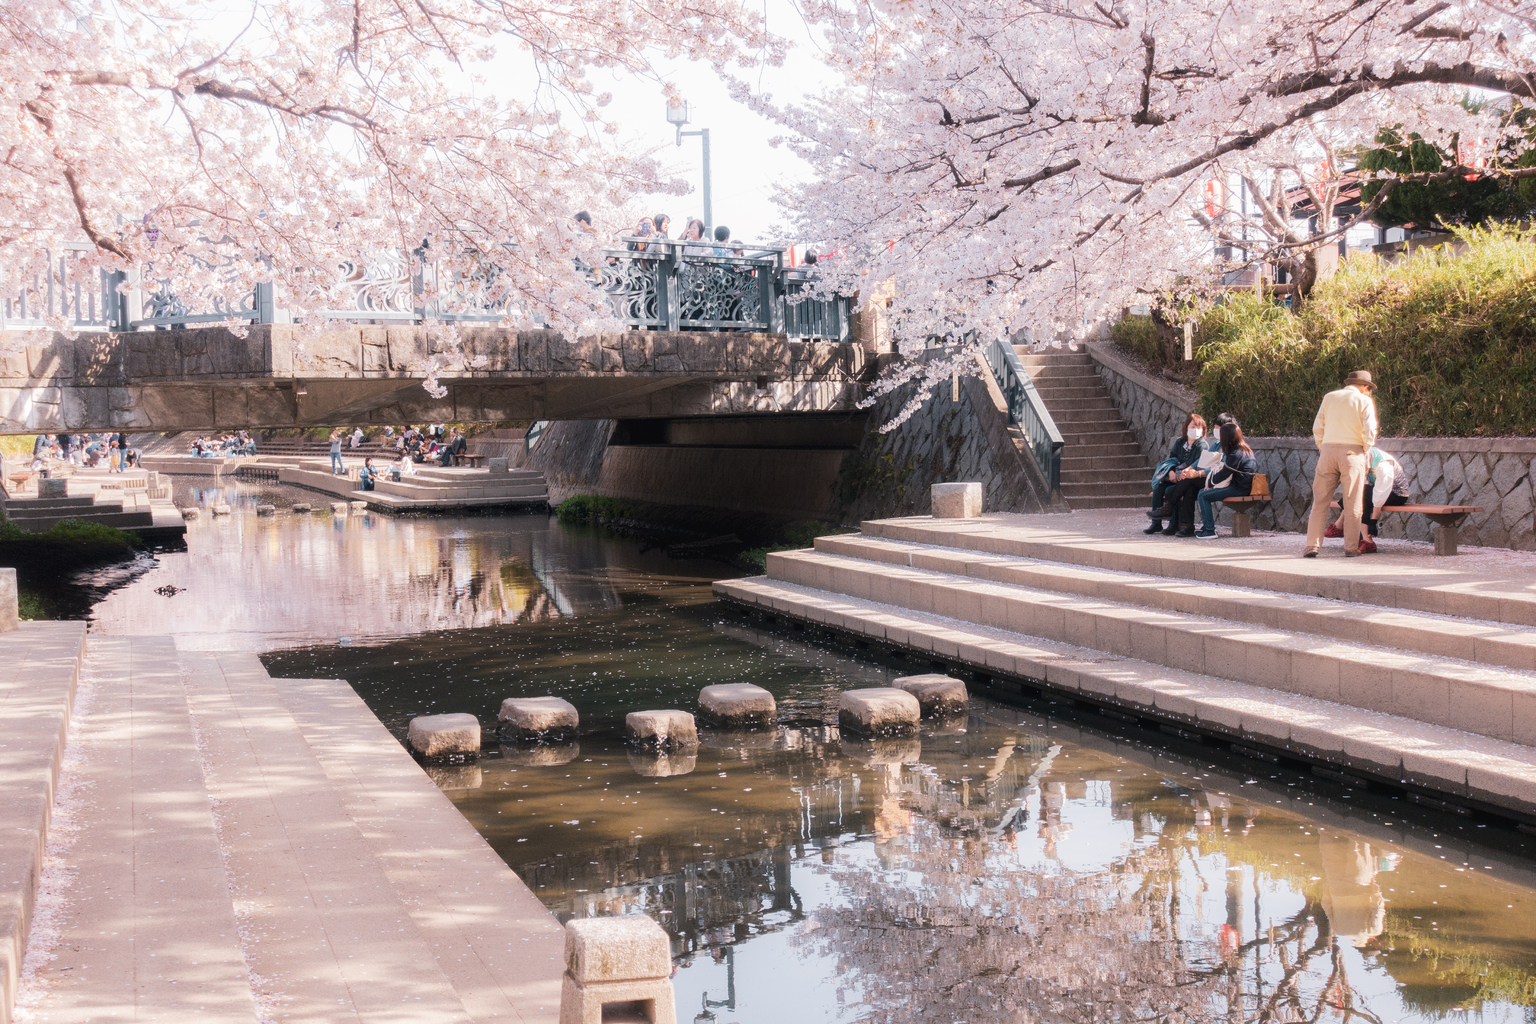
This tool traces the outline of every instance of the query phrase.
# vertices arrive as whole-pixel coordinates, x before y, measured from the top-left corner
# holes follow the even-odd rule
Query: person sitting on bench
[[[1407,474],[1401,463],[1391,454],[1373,445],[1368,451],[1368,469],[1364,491],[1362,523],[1369,534],[1361,539],[1361,553],[1370,553],[1378,550],[1374,539],[1378,534],[1377,508],[1410,504]],[[1342,515],[1323,532],[1325,538],[1338,538],[1343,536]],[[1374,502],[1375,495],[1384,493],[1388,496],[1377,506]]]
[[[1183,480],[1196,478],[1204,475],[1193,467],[1208,447],[1205,420],[1197,413],[1191,413],[1186,420],[1180,437],[1174,442],[1167,457],[1158,466],[1154,476],[1150,509],[1147,513],[1152,522],[1144,532],[1149,535],[1163,532],[1163,520],[1175,517],[1174,505],[1168,500],[1168,492]]]
[[[1228,498],[1249,495],[1258,466],[1251,449],[1246,443],[1239,424],[1235,420],[1221,426],[1219,434],[1223,463],[1214,469],[1208,479],[1207,488],[1199,492],[1198,501],[1201,517],[1201,528],[1195,535],[1199,540],[1216,538],[1214,502]]]

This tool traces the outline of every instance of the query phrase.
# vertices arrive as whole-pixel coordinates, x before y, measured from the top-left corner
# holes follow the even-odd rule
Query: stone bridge
[[[784,334],[633,330],[570,340],[557,332],[465,327],[457,353],[422,326],[352,326],[304,339],[288,324],[260,324],[238,332],[222,328],[57,334],[47,344],[26,346],[20,332],[0,332],[0,433],[268,429],[380,423],[642,418],[853,409],[873,365],[858,344],[789,340]],[[447,361],[436,376],[448,394],[436,399],[421,386],[434,359]]]

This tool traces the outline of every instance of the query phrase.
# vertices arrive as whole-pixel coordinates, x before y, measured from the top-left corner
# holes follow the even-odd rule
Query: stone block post
[[[671,979],[671,948],[667,933],[650,917],[632,916],[576,919],[567,924],[565,934],[565,971],[562,981],[560,1024],[595,1024],[622,1021],[638,1024],[676,1024],[675,999]]]
[[[983,485],[979,482],[960,482],[958,483],[938,483],[931,485],[931,496],[932,514],[934,518],[970,518],[979,517],[983,511]]]

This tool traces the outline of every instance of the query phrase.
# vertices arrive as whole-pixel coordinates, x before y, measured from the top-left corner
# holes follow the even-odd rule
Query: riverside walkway
[[[1103,510],[1066,516],[993,514],[971,519],[912,518],[867,522],[858,536],[818,537],[813,550],[769,554],[766,577],[716,582],[719,596],[767,613],[808,622],[974,673],[981,690],[1004,699],[1066,699],[1102,710],[1114,721],[1137,722],[1271,761],[1282,758],[1324,775],[1462,814],[1489,814],[1536,830],[1536,554],[1500,550],[1434,559],[1427,545],[1393,541],[1371,557],[1346,561],[1337,545],[1315,560],[1302,560],[1295,535],[1183,542],[1139,535],[1146,518],[1136,511]]]
[[[271,680],[253,654],[180,652],[169,637],[84,639],[84,623],[27,623],[0,638],[8,670],[0,688],[0,780],[8,827],[0,836],[0,967],[4,967],[0,1021],[313,1022],[552,1022],[558,1018],[563,935],[560,926],[342,680]]]

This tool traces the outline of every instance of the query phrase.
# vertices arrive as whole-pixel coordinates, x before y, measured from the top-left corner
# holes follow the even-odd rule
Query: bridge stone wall
[[[1459,531],[1462,544],[1536,551],[1536,523],[1532,523],[1536,498],[1536,438],[1430,438],[1400,437],[1380,439],[1379,446],[1397,456],[1409,474],[1412,500],[1425,503],[1478,506],[1486,511],[1470,516]],[[1088,349],[1126,422],[1154,464],[1166,454],[1198,396],[1147,376],[1113,346],[1095,342]],[[1269,509],[1254,516],[1256,527],[1287,532],[1304,532],[1311,505],[1311,483],[1318,455],[1312,437],[1248,437],[1262,472],[1268,474],[1273,500]],[[1421,516],[1386,516],[1379,521],[1382,537],[1429,541],[1431,524]],[[1232,410],[1241,423],[1242,409]]]
[[[45,344],[27,344],[32,335],[0,331],[0,433],[116,429],[154,431],[293,427],[434,420],[481,421],[659,416],[845,408],[857,400],[866,354],[854,344],[791,341],[782,335],[708,332],[623,332],[571,339],[552,331],[513,331],[490,327],[465,327],[454,349],[442,331],[423,327],[354,326],[310,336],[291,325],[261,325],[239,330],[224,328],[54,335]],[[420,385],[433,365],[448,394],[439,400]]]

